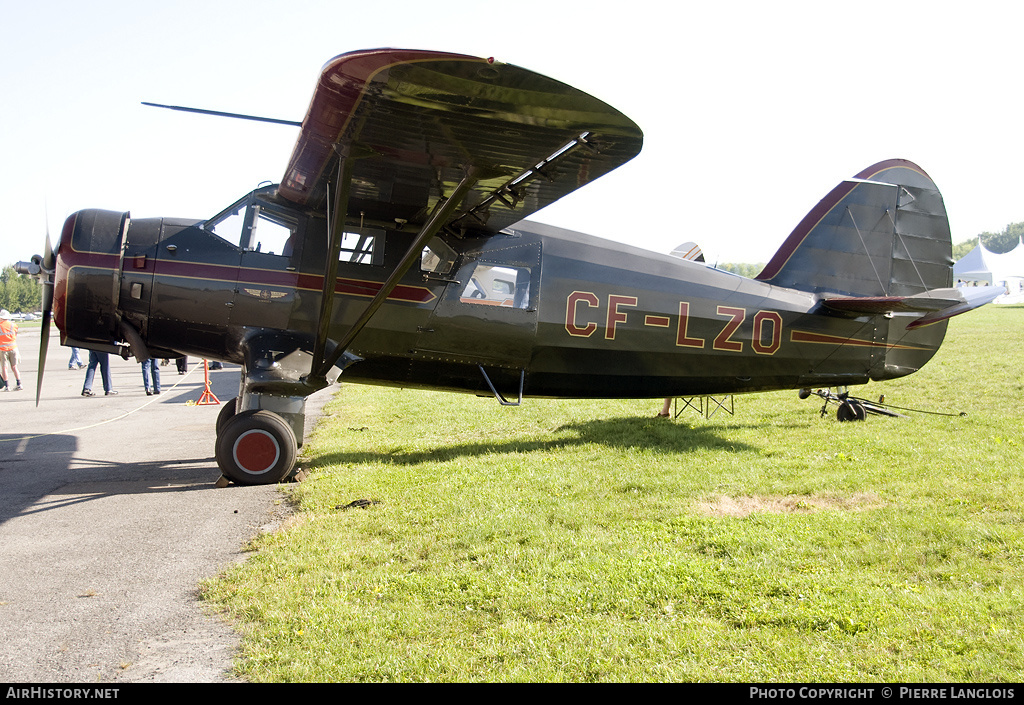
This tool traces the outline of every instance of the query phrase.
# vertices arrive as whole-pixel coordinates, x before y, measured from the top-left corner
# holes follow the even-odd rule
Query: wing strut
[[[421,228],[406,253],[359,317],[333,351],[303,380],[307,385],[319,388],[326,386],[326,374],[342,356],[357,335],[365,326],[415,262],[420,258],[422,250],[430,239],[439,232],[445,223],[458,208],[481,176],[480,168],[470,167],[466,174],[448,198],[438,202],[437,207]],[[315,347],[315,352],[326,348],[326,322],[329,323],[331,304],[322,302],[320,327]],[[334,275],[330,279],[324,278],[324,299],[333,300]],[[339,233],[332,233],[332,249],[334,239],[342,237]],[[334,220],[343,219],[343,215],[336,211]],[[328,268],[336,271],[336,265],[329,263]],[[319,360],[319,355],[314,355],[314,361]],[[331,259],[338,259],[335,254]],[[347,195],[347,184],[344,188]]]
[[[313,352],[314,363],[323,359],[328,339],[329,326],[332,315],[336,280],[340,249],[344,233],[344,224],[350,190],[353,158],[342,158],[339,162],[337,183],[333,201],[328,199],[328,214],[329,240],[328,253],[323,282],[317,332]],[[315,368],[311,371],[310,379],[306,380],[307,384],[316,379],[322,386],[326,386],[325,375],[328,367],[322,371]]]

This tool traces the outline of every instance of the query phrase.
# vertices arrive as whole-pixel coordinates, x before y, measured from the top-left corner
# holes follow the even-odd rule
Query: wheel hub
[[[250,474],[257,475],[268,471],[275,466],[281,456],[281,449],[276,439],[270,434],[260,429],[253,429],[240,434],[233,445],[232,454],[239,468]]]

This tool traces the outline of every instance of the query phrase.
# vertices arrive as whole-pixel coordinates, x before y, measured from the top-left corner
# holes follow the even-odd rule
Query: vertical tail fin
[[[838,185],[807,214],[765,268],[756,278],[780,286],[818,293],[873,297],[910,296],[930,290],[950,287],[952,283],[952,249],[949,225],[941,194],[932,180],[920,167],[906,160],[888,160],[874,165]]]
[[[946,319],[985,302],[967,301],[952,287],[953,263],[950,229],[941,194],[931,178],[915,164],[904,160],[889,160],[874,165],[836,186],[801,222],[757,278],[775,285],[821,294],[825,308],[840,316],[870,316],[876,353],[872,354],[869,375],[874,380],[897,378],[918,370],[935,354],[945,335]]]

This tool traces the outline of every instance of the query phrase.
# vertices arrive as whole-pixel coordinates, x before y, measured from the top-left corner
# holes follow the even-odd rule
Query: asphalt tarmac
[[[162,395],[145,396],[140,364],[110,356],[116,396],[105,396],[98,370],[92,399],[81,396],[85,370],[68,370],[69,349],[60,346],[53,329],[40,402],[35,404],[39,328],[19,334],[23,391],[0,393],[0,635],[0,683],[227,682],[238,639],[232,629],[197,600],[198,584],[245,557],[242,548],[255,534],[275,528],[289,512],[278,487],[215,487],[220,474],[214,458],[215,424],[220,405],[195,405],[205,388],[202,360],[190,359],[188,374],[179,376],[173,362],[161,368]],[[237,395],[241,370],[227,364],[223,370],[210,371],[211,390],[222,403]],[[335,388],[320,391],[307,402],[307,433]]]

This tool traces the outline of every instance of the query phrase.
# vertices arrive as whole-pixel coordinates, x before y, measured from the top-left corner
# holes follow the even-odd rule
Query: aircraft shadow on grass
[[[460,458],[497,454],[518,454],[576,448],[592,444],[619,449],[642,448],[665,454],[675,453],[684,454],[705,449],[729,453],[757,451],[756,447],[730,438],[730,434],[741,429],[755,428],[755,424],[737,424],[693,427],[660,419],[640,418],[612,418],[566,424],[558,428],[556,432],[567,436],[554,439],[515,439],[455,444],[444,443],[433,448],[422,450],[357,451],[327,454],[311,462],[308,467],[314,469],[334,465],[374,463],[413,465],[426,462],[445,462]]]

